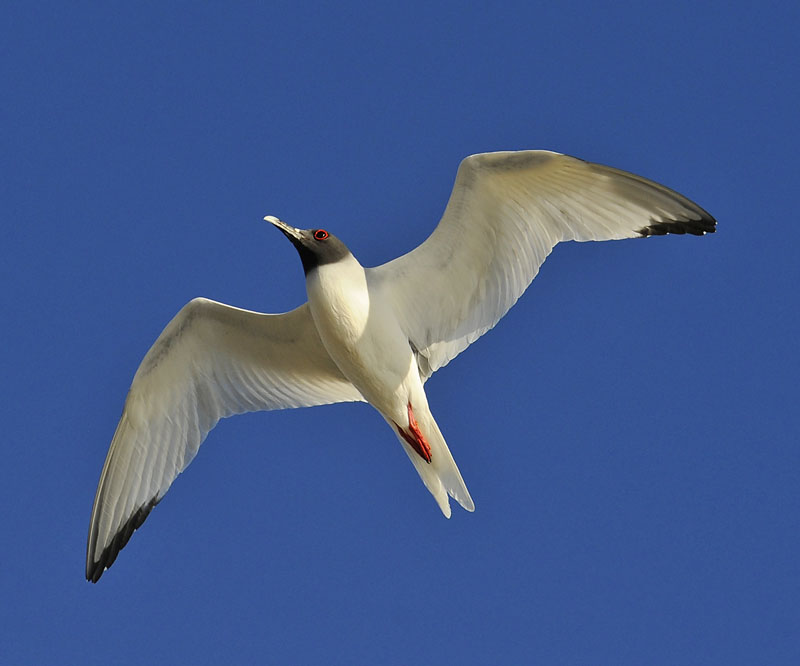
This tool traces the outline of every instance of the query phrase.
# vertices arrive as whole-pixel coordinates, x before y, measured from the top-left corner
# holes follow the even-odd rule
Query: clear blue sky
[[[798,3],[524,3],[20,3],[0,9],[3,101],[0,105],[3,465],[1,471],[0,663],[9,664],[83,663],[466,664],[800,664],[800,448],[798,440],[798,78]],[[282,312],[304,301],[303,273],[295,250],[261,218],[272,213],[299,227],[324,226],[345,240],[364,265],[377,265],[422,242],[440,218],[460,159],[472,152],[543,147],[640,173],[685,193],[719,218],[717,235],[558,246],[525,296],[500,325],[427,383],[430,403],[478,507],[445,521],[381,417],[364,404],[256,414],[223,421],[98,586],[83,580],[86,534],[97,479],[133,373],[150,344],[181,305],[199,295],[260,311]]]

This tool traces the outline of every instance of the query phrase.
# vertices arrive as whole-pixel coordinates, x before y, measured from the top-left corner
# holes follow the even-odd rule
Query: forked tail
[[[474,504],[456,464],[442,435],[428,408],[416,415],[409,403],[408,410],[408,425],[396,423],[388,419],[402,445],[425,485],[434,497],[445,517],[449,518],[451,514],[448,495],[454,498],[465,510],[474,511]]]

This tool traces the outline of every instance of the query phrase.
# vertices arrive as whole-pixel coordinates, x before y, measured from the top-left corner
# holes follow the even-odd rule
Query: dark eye
[[[318,229],[314,231],[313,235],[316,240],[321,241],[327,239],[329,235],[327,231],[323,229]]]

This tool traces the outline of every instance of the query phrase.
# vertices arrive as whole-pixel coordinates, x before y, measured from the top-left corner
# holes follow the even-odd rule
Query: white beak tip
[[[268,215],[263,218],[264,220],[273,224],[279,223],[282,221],[277,218],[277,217],[269,215]]]

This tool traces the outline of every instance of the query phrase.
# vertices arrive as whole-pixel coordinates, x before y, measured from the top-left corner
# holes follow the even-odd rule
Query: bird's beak
[[[301,240],[301,230],[293,227],[273,216],[269,216],[264,217],[264,220],[272,224],[282,231],[290,240]]]

